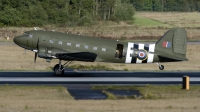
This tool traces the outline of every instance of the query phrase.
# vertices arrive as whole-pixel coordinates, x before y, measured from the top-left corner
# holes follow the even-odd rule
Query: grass
[[[143,96],[135,97],[127,97],[131,99],[133,98],[140,99],[173,99],[190,98],[200,98],[200,93],[199,95],[200,90],[200,86],[192,86],[191,85],[190,90],[184,90],[181,85],[177,86],[173,85],[163,86],[159,86],[147,85],[145,86],[93,86],[92,89],[97,90],[101,90],[109,96],[108,99],[117,99],[117,96],[114,95],[108,92],[107,90],[138,90],[142,95]],[[127,98],[126,96],[125,98]]]
[[[76,64],[74,65],[69,66],[69,68],[73,68],[75,70],[104,70],[109,71],[116,70],[107,66],[98,64],[96,65],[86,65]]]
[[[19,100],[36,100],[47,99],[51,100],[56,99],[73,99],[68,92],[65,87],[57,86],[52,87],[48,86],[9,86],[8,84],[4,86],[0,86],[0,98],[6,98],[8,100],[14,100],[12,99]],[[30,96],[35,95],[32,97]]]
[[[161,22],[147,18],[143,17],[139,15],[137,15],[135,16],[134,25],[136,25],[146,27],[159,27],[157,26],[168,28],[170,28],[173,27],[167,24],[165,24]]]
[[[198,14],[198,12],[141,12],[137,14],[139,15],[148,19],[149,19],[161,22],[162,23],[178,27],[195,28],[199,28],[200,26],[199,24],[200,22],[198,18],[200,17]]]
[[[102,90],[102,94],[103,93],[107,95],[107,99],[112,100],[116,100],[117,98],[118,97],[113,94],[105,90]]]
[[[112,99],[108,100],[77,100],[79,101],[73,99],[65,88],[61,86],[56,86],[52,87],[46,86],[14,86],[6,85],[4,86],[0,86],[0,111],[5,112],[15,111],[26,112],[108,112],[112,111],[119,112],[123,111],[124,112],[129,112],[133,110],[135,111],[144,112],[150,111],[153,112],[166,112],[170,111],[175,112],[198,112],[200,107],[199,86],[191,86],[191,89],[189,91],[181,90],[180,86],[153,86],[149,85],[145,87],[136,87],[146,91],[150,91],[153,95],[157,95],[161,93],[169,98],[145,99],[146,100],[140,99],[136,99],[114,100],[113,102],[114,96],[110,95]],[[109,89],[116,89],[114,88],[123,89],[125,88],[128,89],[132,88],[133,89],[137,86],[113,86]],[[169,93],[174,97],[176,93],[176,98],[171,99]],[[106,88],[106,86],[103,87]]]

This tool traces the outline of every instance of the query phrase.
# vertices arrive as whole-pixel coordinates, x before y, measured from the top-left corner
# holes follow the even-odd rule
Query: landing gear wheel
[[[54,67],[54,73],[56,76],[60,76],[64,75],[64,69],[62,68],[64,68],[61,64],[61,68],[59,64],[56,64]]]
[[[159,68],[160,70],[164,70],[164,66],[162,65],[160,65]]]

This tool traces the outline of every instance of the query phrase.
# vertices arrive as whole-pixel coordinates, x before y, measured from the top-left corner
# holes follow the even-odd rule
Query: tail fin
[[[162,38],[158,40],[155,46],[155,54],[156,54],[160,57],[171,59],[178,61],[180,61],[189,60],[186,58],[187,42],[187,33],[184,29],[180,28],[174,28],[169,30],[162,36],[164,37],[160,37]]]

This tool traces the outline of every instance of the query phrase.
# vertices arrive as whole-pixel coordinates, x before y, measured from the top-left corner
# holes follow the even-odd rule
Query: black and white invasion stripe
[[[140,44],[130,43],[129,41],[127,49],[127,53],[125,63],[152,63],[153,61],[154,56],[155,44],[149,44],[149,47],[144,46],[144,44]],[[132,55],[133,53],[133,49],[144,50],[146,50],[148,55],[147,54],[147,59],[143,60],[138,59],[137,57],[133,57]]]

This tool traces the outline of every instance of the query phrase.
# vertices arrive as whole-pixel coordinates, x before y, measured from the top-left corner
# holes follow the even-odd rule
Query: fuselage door
[[[122,59],[123,56],[124,58],[123,53],[124,55],[123,50],[124,46],[121,44],[117,44],[115,56],[116,59]]]

